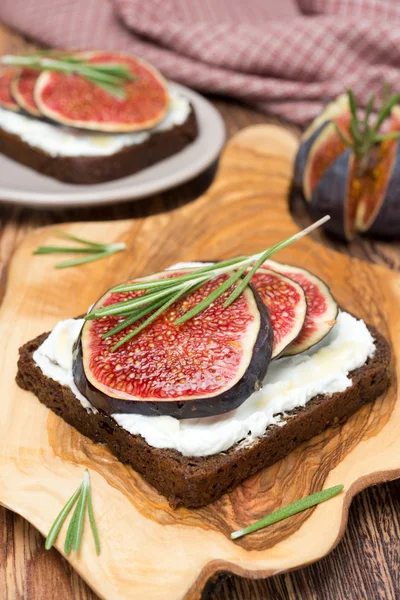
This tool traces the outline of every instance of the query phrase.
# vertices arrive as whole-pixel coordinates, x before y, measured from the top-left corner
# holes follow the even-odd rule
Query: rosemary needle
[[[45,542],[45,547],[47,550],[51,549],[66,518],[74,505],[80,494],[82,487],[82,483],[68,501],[62,509],[53,524],[49,532]]]
[[[378,110],[375,122],[371,124],[371,117],[375,100],[375,94],[371,95],[367,103],[364,118],[360,119],[358,115],[358,109],[356,100],[353,92],[350,88],[347,92],[350,111],[350,120],[347,135],[343,132],[334,120],[333,123],[337,133],[344,144],[352,149],[359,164],[357,171],[360,175],[368,168],[368,157],[371,150],[376,144],[386,140],[398,138],[400,134],[397,130],[386,133],[381,133],[380,129],[382,125],[391,112],[393,106],[400,101],[400,95],[394,94],[389,97],[389,86],[385,85],[384,92],[381,99],[381,105]]]
[[[228,278],[223,281],[204,298],[174,321],[174,325],[179,326],[201,313],[228,290],[233,287],[233,291],[224,303],[224,307],[228,306],[245,290],[256,270],[273,254],[300,239],[327,221],[331,217],[327,215],[305,229],[261,252],[250,256],[241,256],[198,268],[191,269],[188,273],[175,277],[160,279],[151,279],[137,282],[122,284],[110,290],[118,294],[141,291],[146,293],[95,309],[85,316],[85,320],[92,320],[110,316],[117,317],[121,316],[128,317],[103,334],[103,338],[107,338],[118,333],[127,327],[131,326],[134,322],[152,312],[152,314],[136,328],[120,339],[110,348],[113,352],[148,326],[174,303],[197,289],[206,283],[224,274],[229,274]]]
[[[65,554],[69,554],[72,550],[77,552],[80,548],[82,540],[84,520],[87,511],[88,514],[96,550],[96,554],[100,554],[100,544],[99,537],[93,511],[89,473],[86,468],[83,481],[62,509],[53,524],[45,541],[45,547],[47,550],[51,549],[58,536],[60,530],[68,515],[76,503],[76,505],[68,527],[64,547]]]
[[[103,89],[108,93],[118,99],[122,100],[126,99],[125,84],[138,79],[123,63],[94,63],[81,56],[64,56],[57,54],[46,53],[46,54],[35,53],[28,55],[6,55],[0,58],[0,64],[10,65],[29,68],[34,70],[43,71],[60,72],[68,74],[77,74]]]
[[[237,539],[243,536],[261,529],[295,515],[327,500],[335,496],[343,490],[344,486],[340,484],[322,491],[312,494],[294,502],[271,513],[265,517],[242,529],[231,533],[231,539]]]
[[[56,263],[53,267],[58,269],[77,266],[105,258],[110,256],[127,248],[124,243],[115,243],[109,244],[94,242],[57,229],[54,232],[56,236],[76,242],[82,245],[80,246],[42,246],[37,248],[33,253],[35,255],[60,254],[69,254],[74,253],[87,255],[80,258],[64,261],[60,263]]]

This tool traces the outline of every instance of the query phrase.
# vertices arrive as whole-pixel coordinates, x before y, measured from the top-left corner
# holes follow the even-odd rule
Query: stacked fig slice
[[[134,56],[118,52],[107,52],[98,51],[69,54],[67,57],[85,61],[85,65],[95,65],[104,68],[124,67],[132,77],[123,83],[123,98],[112,94],[106,80],[95,83],[88,77],[73,71],[73,64],[69,73],[41,68],[9,68],[0,75],[0,107],[19,112],[34,118],[45,118],[57,124],[75,128],[108,133],[134,132],[150,129],[158,125],[167,115],[170,105],[168,84],[158,70],[148,63]],[[64,55],[58,53],[45,56],[57,60],[62,60]]]
[[[136,335],[121,345],[117,343],[130,330],[120,327],[125,315],[109,314],[100,318],[86,320],[74,350],[74,379],[78,388],[96,408],[109,413],[136,413],[146,415],[165,415],[181,419],[213,416],[234,410],[262,386],[271,359],[304,352],[324,338],[334,325],[338,309],[328,287],[316,276],[301,268],[269,261],[258,270],[243,293],[229,306],[224,305],[229,289],[196,317],[176,326],[175,321],[203,300],[227,279],[227,275],[216,276],[188,295],[173,304]],[[143,291],[118,292],[114,289],[107,292],[92,308],[92,312],[117,303],[126,302],[143,295]],[[141,282],[177,277],[188,273],[190,269],[166,271],[137,281]],[[137,321],[129,327],[137,328],[141,321]]]

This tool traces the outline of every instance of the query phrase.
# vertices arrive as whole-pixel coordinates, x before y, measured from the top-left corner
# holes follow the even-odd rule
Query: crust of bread
[[[192,105],[191,110],[185,122],[166,131],[154,132],[145,142],[124,147],[119,151],[107,156],[53,156],[39,148],[30,145],[22,140],[20,136],[8,132],[0,128],[0,153],[44,175],[57,179],[66,183],[79,184],[95,184],[109,181],[132,175],[169,157],[181,151],[197,137],[198,133],[197,119]]]
[[[84,435],[96,442],[105,443],[121,462],[128,463],[162,494],[166,497],[172,506],[200,507],[209,504],[227,492],[235,488],[248,477],[260,470],[273,464],[284,457],[300,444],[330,427],[342,423],[365,404],[371,402],[387,389],[390,379],[390,347],[384,337],[373,328],[369,328],[376,342],[376,354],[362,367],[351,372],[352,386],[342,392],[329,395],[318,395],[307,403],[305,407],[295,409],[284,417],[285,426],[270,426],[262,436],[249,445],[236,444],[226,452],[204,457],[187,457],[174,450],[153,448],[139,435],[133,435],[118,425],[112,417],[101,411],[96,414],[87,412],[69,389],[44,375],[33,359],[33,353],[43,342],[49,334],[45,333],[21,347],[16,380],[19,386],[34,393],[41,402]]]

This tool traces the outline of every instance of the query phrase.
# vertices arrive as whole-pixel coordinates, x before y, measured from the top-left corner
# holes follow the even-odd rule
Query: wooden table
[[[365,490],[354,501],[350,511],[348,529],[341,543],[330,555],[316,564],[296,572],[261,581],[251,581],[223,574],[215,581],[210,581],[202,597],[212,600],[256,600],[277,598],[288,600],[394,600],[400,598],[400,480]],[[51,598],[93,600],[97,597],[56,550],[45,551],[42,535],[20,517],[0,507],[0,598],[6,600],[46,600]],[[8,263],[17,244],[30,229],[47,224],[78,220],[106,220],[141,217],[177,207],[193,200],[209,185],[213,174],[211,170],[181,187],[139,202],[127,203],[106,208],[50,210],[42,211],[10,206],[0,206],[0,294],[4,291]],[[343,252],[396,269],[400,269],[400,243],[389,243],[377,240],[357,240],[347,247],[319,233],[320,242]],[[224,118],[229,136],[250,124],[270,122],[274,119],[232,101],[210,98]],[[0,25],[0,53],[19,51],[28,46],[27,42]],[[309,220],[302,203],[298,202],[293,207],[294,218],[301,225],[307,224]]]

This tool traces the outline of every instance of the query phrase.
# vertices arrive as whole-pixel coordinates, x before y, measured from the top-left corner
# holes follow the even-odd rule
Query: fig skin
[[[296,187],[302,188],[303,184],[303,177],[307,163],[309,153],[314,142],[319,136],[325,128],[329,123],[329,121],[325,121],[322,125],[315,130],[310,136],[303,140],[299,148],[298,152],[296,156],[294,168],[294,183]]]
[[[30,115],[36,117],[41,117],[42,115],[34,101],[33,94],[34,86],[39,76],[39,73],[28,69],[23,69],[21,73],[15,77],[11,83],[10,90],[12,96],[14,100],[21,109]]]
[[[314,190],[311,201],[311,210],[313,217],[317,219],[329,214],[332,218],[324,224],[324,229],[330,233],[344,241],[347,241],[345,226],[345,206],[348,174],[351,152],[350,149],[339,156],[325,172]]]
[[[275,331],[272,353],[272,361],[285,354],[287,349],[297,337],[302,330],[305,320],[307,308],[307,304],[304,291],[300,284],[281,273],[275,270],[264,267],[260,267],[252,278],[252,283],[258,292],[261,298],[270,311],[272,327],[274,330],[275,320],[279,323],[282,318],[281,314],[283,310],[287,311],[289,328],[288,327],[282,335],[284,329],[280,328]],[[290,293],[290,298],[297,298],[297,304],[290,304],[287,294],[289,289]],[[271,297],[273,288],[276,293],[275,298]],[[282,303],[286,301],[286,305],[282,309]]]
[[[349,114],[349,104],[347,94],[342,94],[326,105],[323,110],[312,122],[304,132],[301,137],[301,143],[295,160],[294,177],[294,184],[302,189],[304,177],[311,148],[321,134],[324,136],[326,127],[334,120],[341,120]]]
[[[271,360],[273,344],[273,332],[268,309],[252,285],[249,285],[254,297],[257,309],[260,315],[260,325],[258,334],[247,369],[239,381],[230,388],[215,396],[198,398],[191,400],[159,400],[155,401],[137,400],[123,400],[107,395],[95,387],[86,376],[83,364],[83,353],[80,335],[74,347],[73,360],[73,377],[78,389],[89,401],[96,408],[108,414],[121,413],[134,413],[151,416],[169,416],[179,419],[206,417],[222,414],[238,407],[253,393],[260,388],[265,377]]]
[[[279,273],[284,274],[286,278],[290,279],[302,287],[305,294],[306,306],[306,312],[304,321],[297,337],[283,351],[282,356],[291,356],[305,352],[319,342],[330,332],[337,317],[338,311],[338,307],[336,302],[332,295],[330,290],[326,283],[314,274],[304,268],[286,264],[279,263],[269,259],[265,264],[268,268]],[[320,308],[321,304],[319,298],[322,296],[325,302],[325,311],[321,314]]]
[[[367,233],[382,237],[392,238],[400,236],[400,202],[399,198],[400,192],[400,149],[398,143],[395,162],[388,185],[385,196],[375,219],[369,228]]]

